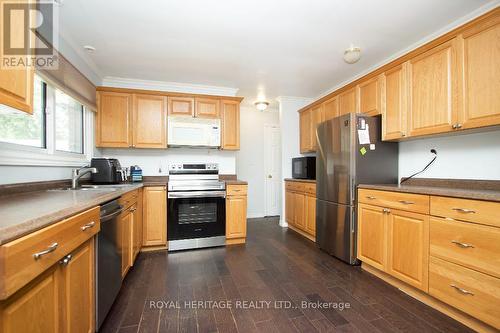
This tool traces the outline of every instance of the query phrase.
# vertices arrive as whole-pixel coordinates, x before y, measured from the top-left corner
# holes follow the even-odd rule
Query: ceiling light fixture
[[[269,105],[269,102],[263,101],[258,101],[260,102],[255,102],[254,104],[259,111],[263,111],[266,110]]]
[[[345,62],[349,64],[353,64],[360,60],[361,54],[361,49],[358,47],[354,47],[351,43],[351,46],[347,49],[345,50],[343,58]]]
[[[96,51],[96,48],[90,45],[86,45],[83,47],[87,52],[92,53]]]

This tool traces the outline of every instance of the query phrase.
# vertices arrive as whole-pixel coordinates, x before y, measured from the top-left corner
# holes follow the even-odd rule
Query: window
[[[35,77],[34,86],[34,106],[32,115],[27,114],[6,106],[0,104],[0,141],[5,142],[22,145],[42,148],[46,148],[46,128],[45,124],[46,118],[45,112],[46,90],[46,85],[39,77]]]
[[[92,156],[93,138],[93,113],[73,98],[36,75],[34,85],[34,106],[32,115],[27,114],[0,104],[0,165],[42,165],[65,166],[82,166],[88,163]]]

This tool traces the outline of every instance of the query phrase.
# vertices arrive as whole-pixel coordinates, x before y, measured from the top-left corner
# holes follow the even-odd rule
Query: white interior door
[[[280,214],[281,206],[281,159],[280,128],[276,125],[264,125],[264,166],[265,188],[265,212],[266,216],[276,216]]]

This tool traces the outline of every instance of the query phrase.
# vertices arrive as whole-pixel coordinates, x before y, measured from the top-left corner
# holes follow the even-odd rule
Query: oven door
[[[220,236],[225,236],[225,191],[194,191],[190,192],[168,192],[168,219],[167,223],[168,231],[167,233],[169,241],[174,240],[193,239]]]

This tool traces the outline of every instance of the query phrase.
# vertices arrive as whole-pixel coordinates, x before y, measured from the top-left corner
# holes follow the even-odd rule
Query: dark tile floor
[[[165,252],[141,253],[125,280],[121,291],[100,332],[338,332],[469,332],[467,328],[421,303],[356,267],[349,266],[317,249],[314,244],[293,232],[279,227],[276,219],[249,219],[247,244],[225,247],[169,253]]]

